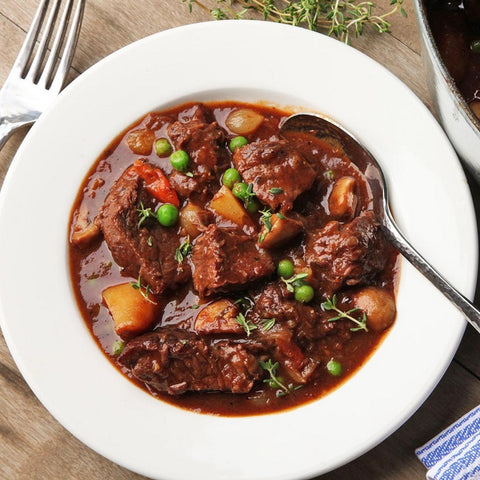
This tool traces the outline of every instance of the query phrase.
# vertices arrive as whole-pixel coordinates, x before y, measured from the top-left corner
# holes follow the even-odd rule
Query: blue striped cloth
[[[416,450],[415,453],[428,470],[426,479],[437,480],[480,480],[480,406],[478,406],[424,445]]]

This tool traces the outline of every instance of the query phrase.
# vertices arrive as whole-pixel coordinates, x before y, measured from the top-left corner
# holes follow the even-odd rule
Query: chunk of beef
[[[143,182],[134,169],[128,168],[113,185],[100,212],[100,224],[106,242],[116,263],[123,268],[126,273],[136,278],[140,276],[143,285],[149,285],[153,293],[160,293],[168,288],[173,288],[179,284],[185,283],[190,277],[190,271],[187,262],[180,263],[175,260],[175,252],[180,244],[180,238],[177,234],[175,229],[161,226],[158,222],[148,219],[139,226],[139,215],[138,210],[141,202],[145,207],[153,206],[151,197],[144,187]]]
[[[168,127],[168,134],[176,150],[184,150],[189,154],[192,164],[190,169],[193,173],[193,177],[188,177],[183,172],[174,171],[170,177],[170,181],[180,194],[185,197],[190,197],[193,193],[202,194],[213,192],[218,183],[216,177],[217,173],[226,167],[228,161],[225,150],[221,148],[225,141],[225,134],[216,122],[209,122],[207,110],[199,103],[193,107],[177,121]]]
[[[227,292],[246,288],[253,282],[272,274],[275,268],[270,254],[258,246],[255,239],[231,229],[221,228],[212,223],[202,235],[198,237],[192,252],[192,261],[194,266],[193,279],[194,286],[202,297],[208,296],[220,292]]]
[[[299,383],[305,383],[315,370],[317,363],[310,358],[302,351],[301,342],[305,337],[306,333],[310,335],[309,339],[321,337],[334,328],[331,324],[325,325],[315,311],[313,307],[302,304],[294,300],[292,294],[281,285],[277,283],[273,283],[266,286],[255,299],[255,304],[251,316],[258,323],[263,319],[275,318],[275,325],[267,331],[261,329],[256,333],[267,346],[275,351],[275,357],[284,367],[293,380]]]
[[[181,394],[187,391],[227,391],[235,393],[245,393],[250,391],[262,374],[262,370],[255,355],[248,351],[248,345],[225,340],[221,341],[207,340],[185,330],[164,328],[136,338],[128,343],[122,353],[118,358],[119,363],[130,369],[132,375],[152,388],[161,392],[165,391],[173,395]]]
[[[293,299],[293,294],[287,291],[284,285],[277,283],[270,283],[259,294],[255,296],[255,305],[252,315],[259,320],[263,318],[276,318],[276,325],[281,325],[293,331],[299,342],[316,340],[335,331],[337,327],[336,323],[328,322],[324,312],[309,305],[301,303]]]
[[[251,143],[235,151],[233,159],[235,165],[247,183],[252,183],[254,192],[261,201],[274,209],[280,207],[284,210],[290,210],[295,199],[303,192],[311,187],[315,178],[315,171],[298,151],[285,140],[273,139],[275,140],[262,140]]]
[[[388,258],[389,246],[372,211],[362,213],[352,221],[343,225],[336,221],[329,222],[324,228],[307,234],[305,253],[305,259],[312,269],[314,274],[316,285],[321,295],[329,297],[343,285],[351,286],[367,282],[376,274],[384,269]]]
[[[267,284],[259,293],[254,296],[254,305],[253,314],[260,319],[265,318],[275,318],[277,323],[284,324],[293,329],[297,327],[298,323],[304,319],[311,318],[314,322],[315,312],[311,306],[295,301],[292,293],[287,290],[280,282]]]

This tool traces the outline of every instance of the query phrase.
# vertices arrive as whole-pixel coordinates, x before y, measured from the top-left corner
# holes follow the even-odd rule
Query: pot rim
[[[454,98],[460,112],[467,122],[475,129],[478,136],[480,137],[480,120],[471,110],[445,65],[436,44],[428,22],[427,15],[423,0],[414,0],[414,6],[420,31],[426,47],[430,56],[434,61]]]

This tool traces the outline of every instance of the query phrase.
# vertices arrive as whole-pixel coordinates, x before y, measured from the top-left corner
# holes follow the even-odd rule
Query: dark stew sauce
[[[289,114],[272,107],[231,102],[187,104],[161,112],[152,112],[116,138],[93,165],[80,190],[72,212],[70,232],[70,263],[72,282],[81,313],[97,343],[115,367],[121,370],[130,380],[166,402],[198,412],[226,415],[251,415],[287,409],[318,398],[345,380],[366,361],[395,319],[395,290],[398,277],[398,254],[384,238],[372,212],[372,195],[362,174],[337,146],[304,133],[279,134],[279,124]]]
[[[449,72],[453,78],[458,88],[475,115],[480,119],[480,0],[427,0],[426,4],[430,26],[440,54]]]

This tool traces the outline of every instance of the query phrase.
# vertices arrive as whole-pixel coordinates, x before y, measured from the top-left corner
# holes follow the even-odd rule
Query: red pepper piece
[[[180,202],[177,193],[161,169],[152,167],[139,159],[133,163],[133,168],[145,183],[147,191],[159,201],[165,203],[169,203],[179,208]]]

